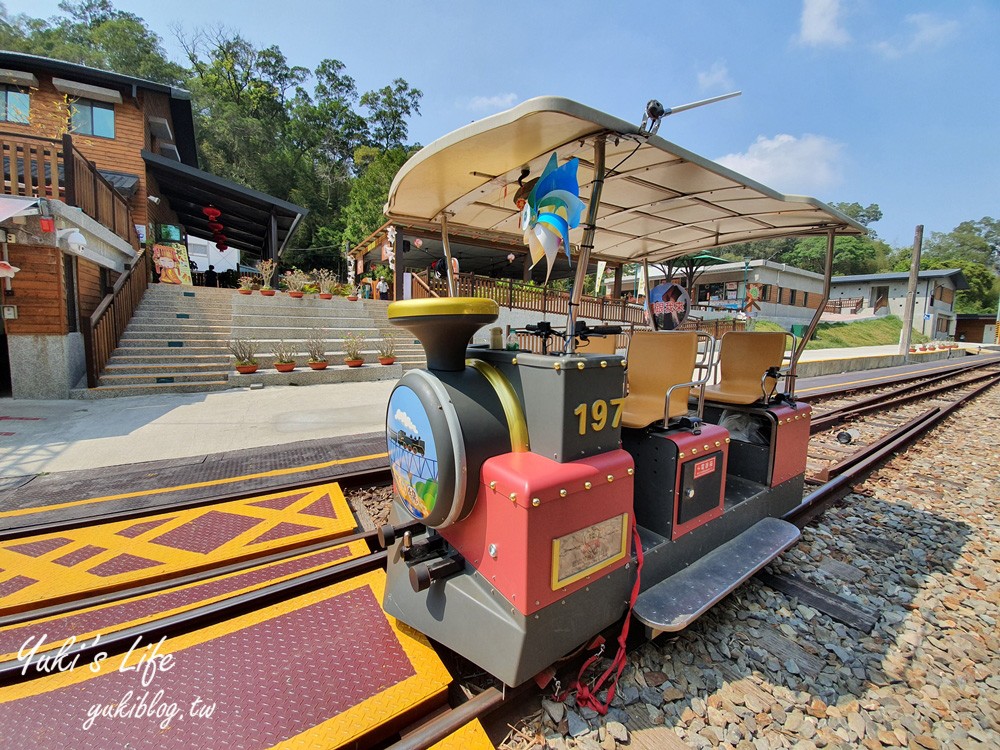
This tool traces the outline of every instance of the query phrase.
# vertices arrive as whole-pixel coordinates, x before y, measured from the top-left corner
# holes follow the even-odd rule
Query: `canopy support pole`
[[[575,326],[577,317],[577,311],[582,299],[585,279],[596,232],[599,207],[605,176],[606,137],[602,134],[596,138],[594,146],[594,176],[587,214],[585,229],[578,258],[567,322],[567,334],[566,353],[573,354],[576,348]]]
[[[796,376],[798,360],[816,329],[824,311],[830,295],[835,237],[835,231],[830,229],[827,233],[827,243],[824,266],[824,277],[822,299],[814,314],[806,331],[792,355],[787,382],[789,396],[794,397]]]
[[[448,221],[447,214],[441,214],[442,238],[442,243],[446,261],[448,297],[457,297],[457,280],[454,272],[448,236]]]

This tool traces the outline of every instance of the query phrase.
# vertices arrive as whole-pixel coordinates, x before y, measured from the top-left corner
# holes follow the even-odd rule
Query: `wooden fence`
[[[824,312],[833,313],[845,313],[856,314],[864,305],[864,298],[839,298],[841,299],[829,300],[824,307]]]

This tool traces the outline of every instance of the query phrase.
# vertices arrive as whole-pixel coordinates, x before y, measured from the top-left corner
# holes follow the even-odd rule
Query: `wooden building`
[[[306,210],[199,170],[190,97],[184,90],[145,80],[37,56],[0,51],[0,84],[4,98],[0,113],[1,194],[9,197],[0,222],[4,260],[20,271],[3,282],[3,339],[0,343],[0,393],[23,398],[65,398],[84,376],[93,384],[148,283],[151,272],[145,248],[160,225],[181,226],[186,234],[209,239],[214,235],[202,210],[211,204],[221,210],[227,246],[249,259],[278,256]]]

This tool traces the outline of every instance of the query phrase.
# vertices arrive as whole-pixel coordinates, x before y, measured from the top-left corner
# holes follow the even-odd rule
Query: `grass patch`
[[[812,339],[807,344],[806,349],[824,349],[857,347],[898,344],[902,327],[902,320],[894,315],[872,319],[855,322],[846,322],[820,323]],[[755,325],[755,331],[782,331],[787,330],[771,321],[759,320]],[[912,336],[912,343],[926,343],[931,339],[914,330]]]

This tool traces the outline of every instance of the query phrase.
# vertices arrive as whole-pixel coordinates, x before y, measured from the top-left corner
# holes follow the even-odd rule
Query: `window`
[[[792,306],[796,304],[797,290],[795,289],[790,289],[788,295],[788,305]]]
[[[71,113],[72,132],[82,134],[110,138],[115,138],[115,112],[112,104],[85,99],[79,99],[72,104]]]
[[[0,89],[1,96],[0,101],[0,120],[13,123],[28,124],[30,111],[30,95],[13,86],[2,85]]]

